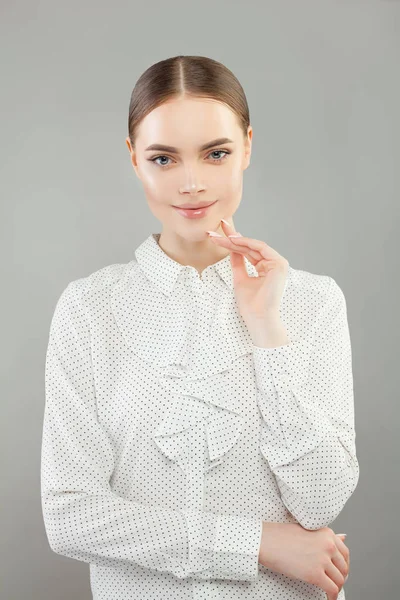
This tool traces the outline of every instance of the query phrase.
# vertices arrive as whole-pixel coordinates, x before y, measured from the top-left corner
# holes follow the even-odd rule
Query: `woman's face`
[[[244,138],[236,116],[226,105],[210,99],[184,97],[169,101],[156,108],[143,119],[138,128],[135,151],[133,151],[128,136],[126,140],[135,172],[142,183],[149,206],[154,216],[162,222],[164,231],[175,233],[188,240],[198,241],[208,238],[207,230],[218,230],[221,218],[230,219],[240,204],[243,186],[243,172],[250,163],[252,128],[248,127],[248,137]],[[201,218],[186,218],[173,207],[185,204],[193,205],[214,203]],[[170,146],[176,149],[148,149],[153,146]],[[229,138],[229,141],[213,143],[217,138]],[[201,146],[213,142],[209,148],[201,150]]]

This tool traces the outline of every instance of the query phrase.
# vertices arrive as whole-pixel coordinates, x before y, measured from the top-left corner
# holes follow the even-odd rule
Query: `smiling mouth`
[[[210,206],[216,202],[216,201],[210,203],[205,205],[201,205],[196,207],[190,206],[184,207],[186,206],[178,206],[172,205],[176,208],[179,208],[183,210],[198,210],[206,208]]]

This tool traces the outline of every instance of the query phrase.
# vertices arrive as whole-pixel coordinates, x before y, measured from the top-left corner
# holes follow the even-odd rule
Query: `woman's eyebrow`
[[[175,153],[179,153],[179,149],[175,147],[166,145],[158,144],[152,144],[145,149],[145,151],[161,151]],[[199,151],[202,151],[217,145],[220,145],[230,143],[234,143],[233,140],[226,137],[221,137],[223,138],[218,138],[207,143],[202,145],[199,149]]]

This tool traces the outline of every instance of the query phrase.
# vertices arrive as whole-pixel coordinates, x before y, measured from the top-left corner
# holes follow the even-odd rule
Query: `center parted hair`
[[[245,138],[250,121],[249,107],[243,88],[234,74],[225,66],[221,63],[208,57],[185,55],[178,55],[158,62],[150,66],[138,79],[132,92],[129,106],[128,129],[130,142],[133,150],[135,149],[135,143],[138,127],[143,118],[154,109],[169,100],[182,97],[202,97],[216,100],[228,106],[237,116],[239,125],[242,129]]]

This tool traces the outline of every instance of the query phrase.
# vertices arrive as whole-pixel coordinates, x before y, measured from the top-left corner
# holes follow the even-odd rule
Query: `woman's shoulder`
[[[299,293],[303,295],[312,296],[318,295],[327,296],[334,287],[339,287],[333,277],[326,274],[321,274],[301,269],[294,268],[290,264],[288,272],[288,287],[290,291]]]
[[[288,274],[288,280],[284,297],[290,308],[294,308],[304,314],[308,313],[315,316],[322,310],[335,312],[335,310],[343,310],[343,307],[347,310],[346,298],[343,290],[334,277],[330,275],[317,273],[301,269],[296,269],[290,266]]]
[[[126,263],[113,263],[100,268],[86,275],[69,281],[61,292],[61,298],[73,298],[81,303],[97,303],[108,298],[114,285],[119,282],[132,267],[135,261],[131,261]]]
[[[79,287],[87,293],[91,291],[93,292],[100,291],[116,283],[123,275],[130,263],[114,263],[100,268],[80,278],[70,281],[69,284],[74,287]]]
[[[314,334],[315,326],[326,327],[326,324],[338,314],[344,315],[347,309],[345,296],[341,288],[332,276],[305,270],[290,268],[288,275],[288,284],[283,299],[283,316],[287,325],[292,327],[291,333],[293,338],[306,339]]]

